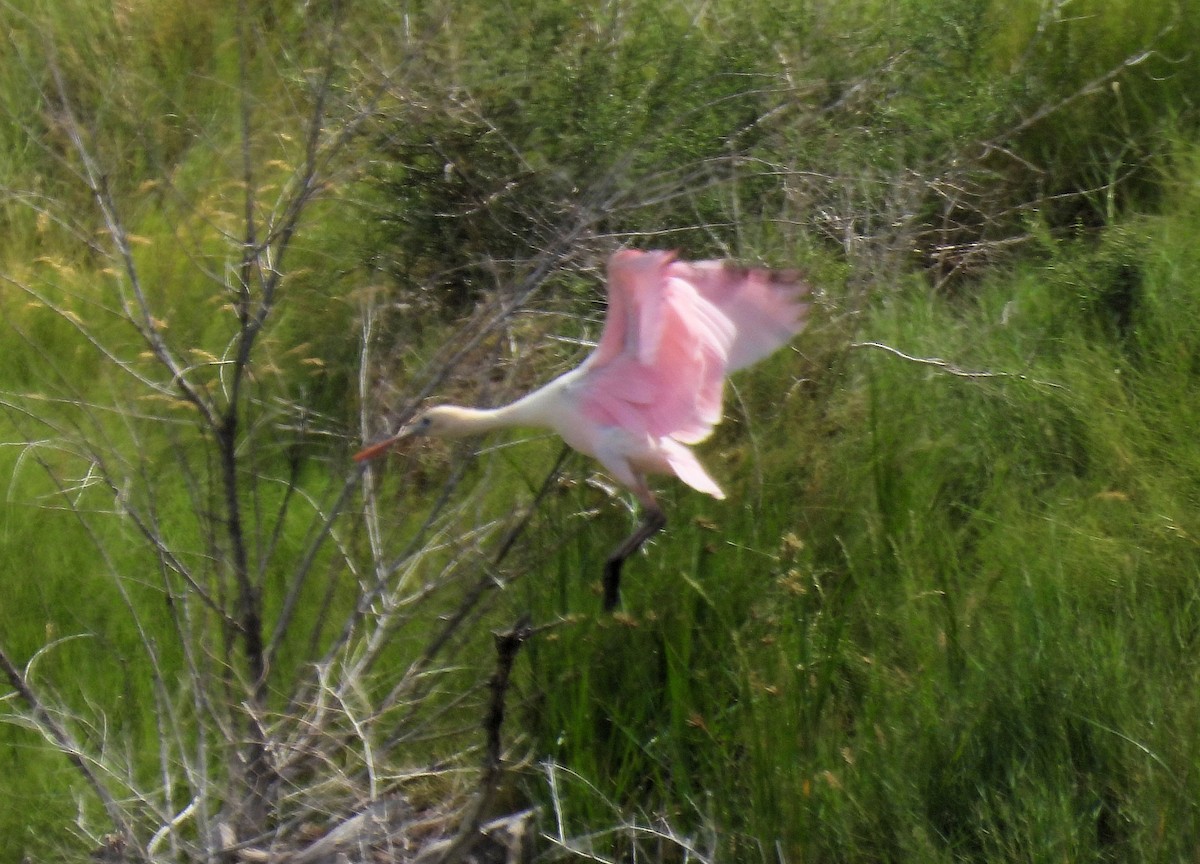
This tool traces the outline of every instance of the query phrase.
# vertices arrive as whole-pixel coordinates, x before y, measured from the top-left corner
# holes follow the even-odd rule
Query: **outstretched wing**
[[[757,362],[786,344],[804,328],[810,304],[801,300],[810,294],[811,288],[796,270],[779,270],[743,267],[726,261],[674,262],[668,266],[668,275],[689,282],[706,299],[718,308],[732,323],[736,334],[728,356],[728,371],[732,372]]]
[[[805,307],[794,300],[804,291],[791,276],[771,276],[771,271],[737,268],[714,262],[692,264],[676,261],[673,253],[622,250],[611,257],[608,269],[609,309],[598,348],[584,363],[584,388],[580,395],[580,408],[589,420],[657,438],[670,437],[682,443],[695,443],[707,437],[722,415],[723,381],[728,371],[756,361],[788,340],[801,328]]]

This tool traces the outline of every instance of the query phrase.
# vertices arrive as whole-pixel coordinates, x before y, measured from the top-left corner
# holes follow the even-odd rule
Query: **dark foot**
[[[613,612],[620,602],[619,587],[623,558],[610,558],[605,562],[603,578],[603,610],[609,613]]]
[[[647,510],[639,527],[616,548],[605,563],[603,580],[604,596],[604,610],[611,613],[619,603],[619,594],[621,570],[624,560],[635,552],[654,534],[666,525],[666,517],[660,509]]]

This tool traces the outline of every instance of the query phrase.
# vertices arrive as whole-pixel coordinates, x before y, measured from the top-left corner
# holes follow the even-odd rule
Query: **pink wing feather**
[[[758,269],[741,268],[719,262],[677,262],[673,253],[624,250],[613,254],[608,267],[609,306],[604,330],[595,352],[585,362],[587,386],[580,403],[586,417],[603,425],[616,425],[634,433],[690,444],[704,440],[721,417],[724,379],[728,372],[755,362],[783,345],[802,329],[808,305],[797,301],[809,290],[794,274]],[[694,456],[682,448],[689,458],[670,459],[676,471],[690,474]]]
[[[810,304],[799,301],[811,291],[797,271],[742,267],[723,261],[684,262],[675,260],[668,267],[668,274],[691,282],[700,294],[717,307],[732,323],[737,334],[728,356],[728,371],[732,372],[750,365],[764,358],[788,342],[803,329]]]

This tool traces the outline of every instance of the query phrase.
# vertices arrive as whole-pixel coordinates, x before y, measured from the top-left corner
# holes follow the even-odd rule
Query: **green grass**
[[[678,495],[668,536],[627,567],[628,622],[586,619],[532,650],[535,729],[552,756],[636,811],[680,813],[698,825],[711,818],[737,858],[800,860],[1169,860],[1191,854],[1200,827],[1195,806],[1200,549],[1195,539],[1194,407],[1181,380],[1194,369],[1194,265],[1175,243],[1195,222],[1188,211],[1115,228],[1099,247],[1067,245],[1048,250],[1051,262],[993,279],[967,302],[947,302],[916,286],[890,298],[866,318],[861,333],[920,356],[951,356],[965,368],[1027,375],[970,380],[863,348],[842,362],[832,395],[809,403],[800,395],[751,410],[753,437],[773,464],[757,489],[748,454],[733,473],[722,469],[723,433],[706,456],[734,494],[721,504]],[[593,584],[607,544],[621,532],[605,524],[565,547],[555,574],[560,583]],[[1099,261],[1124,256],[1140,269],[1127,333],[1114,330],[1103,294]],[[744,387],[781,389],[787,375],[807,374],[794,357],[756,375]],[[595,599],[577,587],[566,606],[575,610]],[[807,341],[819,352],[820,328]]]
[[[379,561],[358,498],[318,555],[270,677],[269,710],[284,709],[383,561],[410,590],[439,586],[390,632],[387,650],[353,697],[363,715],[395,685],[476,580],[509,580],[423,677],[411,727],[385,714],[404,738],[380,776],[414,765],[473,766],[492,647],[487,633],[528,610],[542,629],[520,657],[505,740],[538,767],[521,772],[522,794],[576,836],[595,830],[612,855],[645,854],[615,825],[664,821],[737,861],[1179,861],[1199,845],[1200,452],[1198,407],[1200,154],[1196,136],[1197,22],[1174,5],[991,3],[612,5],[546,3],[427,5],[401,21],[393,8],[355,9],[340,32],[337,124],[383,70],[396,75],[296,233],[279,304],[255,353],[244,428],[244,490],[270,627],[342,481],[358,435],[359,317],[374,297],[379,328],[367,376],[371,415],[408,402],[581,212],[589,211],[577,252],[516,317],[481,340],[436,388],[453,399],[494,401],[544,379],[584,351],[547,337],[596,338],[594,265],[616,240],[808,266],[823,292],[813,326],[788,350],[732,382],[725,422],[700,454],[730,496],[720,503],[663,480],[669,528],[626,566],[623,615],[600,614],[599,568],[636,517],[573,455],[504,559],[494,562],[559,456],[557,441],[404,450],[381,465]],[[98,357],[74,322],[144,375],[155,367],[122,314],[103,227],[55,113],[50,58],[110,178],[150,300],[172,344],[217,395],[235,326],[229,287],[244,218],[240,107],[250,107],[261,218],[304,159],[303,122],[330,17],[275,3],[240,21],[234,3],[93,6],[65,2],[4,6],[14,61],[0,72],[0,301],[1,489],[0,642],[70,714],[70,727],[89,746],[127,754],[141,783],[160,784],[164,712],[185,743],[200,725],[184,682],[187,652],[236,667],[235,640],[203,611],[179,631],[181,591],[102,485],[77,490],[98,452],[127,470],[132,495],[218,592],[226,589],[209,447],[192,414]],[[76,772],[28,727],[0,725],[0,862],[78,856],[99,842],[68,827],[81,812],[99,835],[104,814]],[[412,794],[435,801],[463,784],[433,778]],[[1111,80],[1103,76],[1163,32],[1152,53]],[[163,685],[146,670],[147,643],[159,654]],[[1,690],[6,715],[25,707]]]

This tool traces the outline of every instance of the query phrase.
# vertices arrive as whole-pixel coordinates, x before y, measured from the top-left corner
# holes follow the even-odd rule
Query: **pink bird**
[[[554,430],[571,447],[598,460],[615,480],[633,492],[645,511],[639,527],[611,552],[604,569],[604,607],[610,611],[618,604],[621,564],[667,523],[665,516],[647,482],[647,474],[674,474],[694,489],[722,500],[725,495],[688,446],[705,440],[721,418],[724,381],[728,374],[762,359],[790,341],[804,326],[809,304],[800,301],[811,291],[796,272],[747,268],[720,261],[684,262],[672,252],[617,251],[608,262],[608,309],[599,345],[581,365],[511,404],[488,410],[446,405],[427,409],[395,434],[355,454],[355,461],[370,459],[405,437],[420,435],[458,438],[516,425]]]

